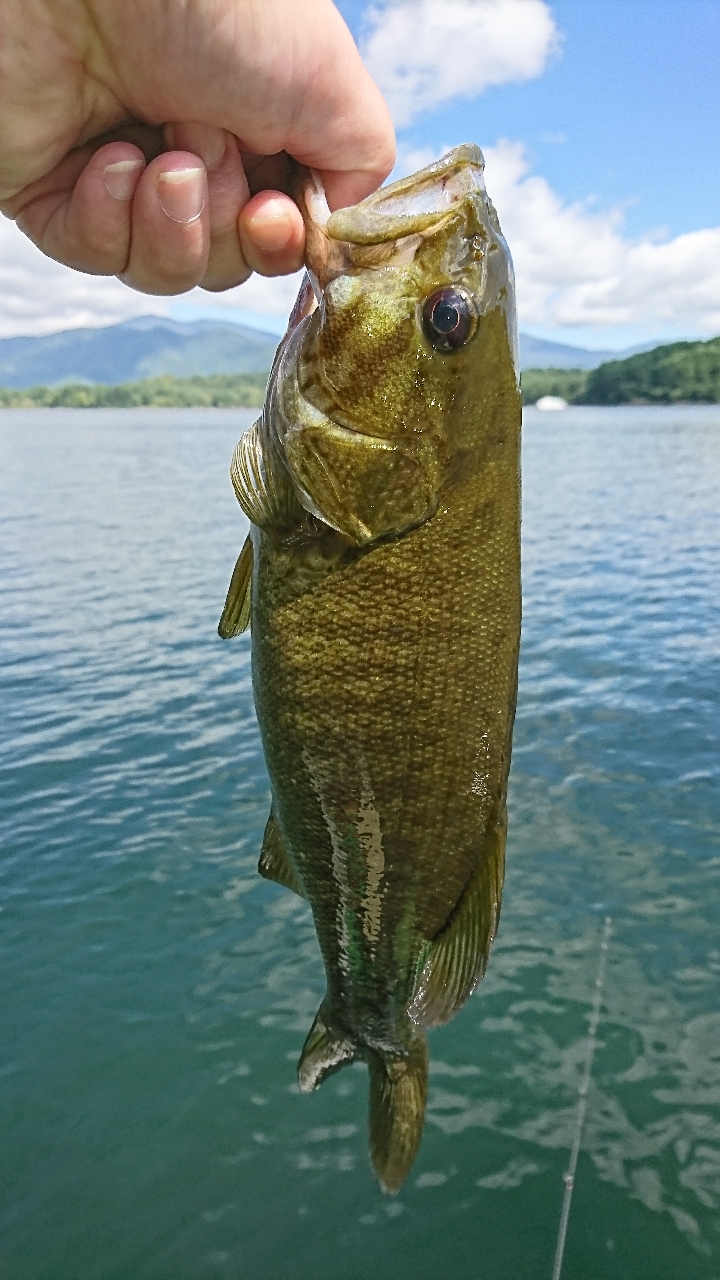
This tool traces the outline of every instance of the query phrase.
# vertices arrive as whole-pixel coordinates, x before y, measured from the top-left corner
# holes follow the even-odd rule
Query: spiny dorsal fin
[[[225,604],[217,631],[222,639],[229,639],[239,635],[249,627],[251,614],[253,551],[251,539],[248,535],[235,566],[228,591]]]
[[[272,811],[266,825],[258,869],[262,876],[292,890],[301,897],[305,897],[305,891],[299,876],[286,849],[284,841]]]
[[[504,874],[504,857],[507,823],[504,811],[489,841],[487,850],[479,862],[445,929],[434,939],[417,983],[413,1000],[408,1012],[415,1023],[426,1030],[450,1020],[470,995],[485,972],[498,923]]]
[[[360,1056],[351,1040],[347,1036],[333,1030],[326,1021],[323,1002],[319,1009],[305,1043],[298,1065],[298,1081],[301,1092],[310,1092],[316,1088],[331,1074]]]

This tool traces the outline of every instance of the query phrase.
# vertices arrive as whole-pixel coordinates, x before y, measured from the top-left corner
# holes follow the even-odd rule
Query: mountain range
[[[620,360],[655,347],[658,343],[650,343],[621,350],[606,350],[588,349],[544,340],[519,332],[521,366],[523,370],[533,368],[569,368],[591,370],[608,361]]]
[[[270,368],[278,341],[277,336],[229,322],[199,321],[182,323],[160,317],[144,316],[112,326],[74,329],[41,336],[29,336],[0,339],[0,386],[19,389],[41,384],[54,386],[64,382],[113,384],[163,375],[181,376],[267,372]]]
[[[41,385],[56,386],[67,382],[114,384],[163,375],[181,376],[267,372],[270,368],[278,341],[278,336],[233,323],[210,320],[179,322],[161,317],[143,316],[116,325],[94,328],[80,328],[44,335],[0,339],[0,387],[20,389]],[[591,350],[542,340],[520,333],[521,364],[524,369],[550,367],[592,369],[609,359],[619,359],[638,350],[619,352]]]

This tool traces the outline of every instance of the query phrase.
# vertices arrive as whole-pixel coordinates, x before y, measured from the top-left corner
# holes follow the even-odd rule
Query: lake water
[[[550,1280],[604,918],[613,922],[598,1036],[563,1269],[563,1280],[718,1280],[720,1270],[720,408],[527,410],[524,455],[525,626],[511,791],[507,881],[501,925],[488,976],[455,1022],[431,1034],[431,1091],[424,1140],[412,1175],[396,1200],[381,1195],[366,1160],[366,1069],[350,1067],[308,1098],[296,1091],[295,1061],[325,986],[307,905],[255,874],[269,794],[252,706],[247,637],[224,645],[215,628],[245,524],[227,479],[232,447],[250,416],[230,411],[7,411],[0,415],[0,1115],[0,1277],[24,1280]]]

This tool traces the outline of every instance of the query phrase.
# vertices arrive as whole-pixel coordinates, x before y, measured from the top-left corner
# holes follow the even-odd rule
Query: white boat
[[[568,402],[560,396],[546,395],[539,398],[536,403],[535,407],[542,411],[557,411],[566,409],[568,406]]]

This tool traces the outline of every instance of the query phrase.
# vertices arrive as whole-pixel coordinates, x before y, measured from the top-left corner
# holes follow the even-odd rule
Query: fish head
[[[438,496],[459,455],[480,447],[490,414],[482,412],[502,390],[517,397],[517,347],[511,258],[483,180],[484,157],[477,146],[463,145],[420,172],[383,188],[357,205],[330,213],[319,180],[306,170],[299,200],[306,226],[309,285],[302,291],[275,374],[272,421],[304,507],[359,541],[397,531],[427,518],[437,506]],[[350,505],[371,505],[370,520],[355,512],[343,523],[337,495],[341,490]]]
[[[343,420],[366,433],[390,439],[420,429],[442,435],[458,384],[478,389],[484,380],[481,337],[484,319],[499,312],[503,317],[512,359],[516,363],[514,292],[510,255],[484,184],[484,161],[479,147],[465,144],[420,172],[384,188],[357,205],[326,216],[318,186],[306,187],[305,214],[308,231],[308,267],[318,300],[318,313],[300,352],[300,381],[312,399],[328,403]]]

